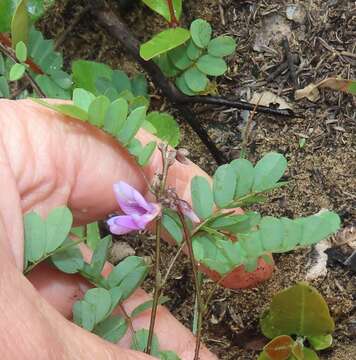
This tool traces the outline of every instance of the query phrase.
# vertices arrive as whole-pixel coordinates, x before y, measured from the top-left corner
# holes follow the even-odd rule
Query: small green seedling
[[[304,282],[302,282],[282,291],[275,295],[269,308],[261,317],[260,323],[263,334],[271,340],[264,348],[263,352],[259,355],[258,360],[317,360],[319,358],[315,351],[323,350],[331,346],[332,342],[332,333],[334,330],[334,323],[329,313],[328,307],[324,299],[318,291]]]

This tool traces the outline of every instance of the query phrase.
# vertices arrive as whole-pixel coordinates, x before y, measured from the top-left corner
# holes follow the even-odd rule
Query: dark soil
[[[268,90],[283,97],[293,108],[297,114],[295,118],[287,120],[264,115],[254,115],[252,129],[247,138],[247,157],[254,162],[271,149],[283,153],[288,160],[289,168],[285,179],[290,181],[289,186],[272,194],[268,203],[258,208],[262,213],[290,217],[309,215],[325,208],[339,212],[344,227],[356,225],[356,155],[355,138],[356,125],[355,97],[329,90],[322,90],[320,99],[314,103],[307,100],[295,101],[293,88],[288,73],[283,73],[272,81],[266,82],[268,76],[282,60],[283,53],[278,32],[263,40],[266,47],[260,52],[254,51],[255,39],[276,21],[282,24],[279,30],[289,37],[291,51],[299,55],[301,62],[297,71],[300,88],[327,77],[356,78],[355,67],[356,11],[355,2],[350,0],[280,1],[206,0],[197,1],[185,0],[184,5],[186,15],[182,21],[187,24],[195,18],[201,17],[211,22],[216,35],[227,34],[234,36],[238,43],[236,54],[229,59],[230,70],[226,76],[218,79],[219,94],[246,98],[253,93]],[[213,299],[204,328],[204,342],[222,359],[255,359],[263,341],[258,331],[258,318],[277,291],[304,279],[313,259],[313,250],[301,250],[276,257],[276,270],[272,279],[256,289],[235,292],[219,288]],[[356,358],[356,314],[355,309],[356,289],[355,272],[330,257],[327,275],[311,282],[324,295],[336,324],[333,348],[320,353],[320,359],[350,360]],[[130,74],[140,71],[137,65],[126,56],[122,47],[101,30],[90,15],[86,15],[61,47],[68,65],[75,59],[88,59],[104,62],[115,68],[122,68]],[[245,115],[238,110],[197,106],[195,110],[201,122],[222,151],[232,159],[240,155]],[[167,307],[188,327],[192,324],[193,290],[189,263],[183,256],[164,292],[172,298]],[[56,6],[41,25],[48,37],[57,39],[83,5],[84,1],[66,1]],[[123,16],[138,38],[143,41],[164,26],[160,18],[141,6]],[[216,165],[197,137],[180,118],[183,135],[182,145],[190,150],[192,159],[211,174]],[[286,6],[292,3],[302,5],[306,11],[304,23],[300,24],[286,19]],[[152,256],[151,242],[138,236],[128,240],[138,255]],[[153,104],[160,108],[175,112],[155,88],[151,90],[157,95]],[[175,250],[165,245],[163,253],[163,266],[167,266]],[[332,253],[351,253],[351,247],[344,245]],[[206,293],[214,285],[210,280],[205,280]],[[150,279],[145,286],[148,291],[152,290]],[[301,138],[305,138],[305,146],[300,145]]]

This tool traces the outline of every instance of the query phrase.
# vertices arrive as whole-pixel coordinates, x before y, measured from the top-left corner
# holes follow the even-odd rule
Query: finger
[[[43,297],[67,318],[71,318],[72,314],[72,308],[75,301],[83,297],[84,293],[90,288],[90,284],[80,277],[69,275],[59,272],[48,264],[42,263],[29,274],[29,278],[40,294]],[[161,348],[165,350],[171,350],[177,352],[183,360],[192,360],[195,346],[195,339],[191,332],[174,318],[165,307],[160,306],[158,310],[155,329],[155,333],[158,337]],[[124,304],[125,311],[129,314],[139,305],[151,298],[142,290],[138,289]],[[148,310],[133,319],[133,326],[135,330],[144,328],[148,329],[150,320],[150,310]],[[201,360],[212,360],[217,358],[204,347],[202,347],[201,356]],[[120,345],[127,347],[131,344],[132,335],[129,330],[125,337],[121,340]],[[111,271],[111,265],[106,264],[103,274],[106,275]],[[89,256],[86,252],[85,257]]]
[[[44,213],[53,207],[67,203],[71,207],[78,222],[85,223],[100,218],[117,209],[117,204],[113,194],[112,184],[120,180],[126,181],[136,188],[141,192],[147,192],[147,185],[144,179],[140,168],[126,150],[119,145],[115,139],[96,128],[83,122],[71,119],[28,100],[18,101],[11,101],[1,100],[0,124],[5,130],[4,142],[9,158],[12,162],[13,169],[22,200],[22,206],[25,211],[32,208],[38,208]],[[207,176],[203,171],[193,164],[187,165],[176,163],[171,169],[168,180],[169,185],[176,187],[179,194],[189,200],[189,182],[197,174]],[[145,170],[150,181],[160,166],[159,154],[156,150],[152,162]],[[138,138],[145,143],[153,139],[153,136],[142,130],[138,133]]]

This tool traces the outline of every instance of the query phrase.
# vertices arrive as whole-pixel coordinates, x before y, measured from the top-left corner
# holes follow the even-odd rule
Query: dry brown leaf
[[[285,101],[282,97],[278,96],[273,93],[269,91],[265,91],[261,93],[259,93],[255,92],[250,100],[251,103],[257,105],[270,106],[270,104],[277,105],[275,104],[279,105],[280,110],[281,109],[292,109],[291,105]]]

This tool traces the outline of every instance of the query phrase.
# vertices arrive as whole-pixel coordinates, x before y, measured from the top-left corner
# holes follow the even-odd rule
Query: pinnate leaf
[[[106,114],[110,105],[110,100],[105,96],[102,95],[94,99],[91,103],[88,110],[88,119],[91,124],[98,127],[102,127],[104,124]]]
[[[61,249],[51,256],[51,261],[56,267],[56,268],[65,273],[72,274],[76,273],[82,269],[84,265],[84,262],[82,254],[78,247],[74,245],[63,250]],[[63,246],[69,246],[71,241],[70,239],[63,244]]]
[[[217,206],[221,208],[224,208],[231,203],[234,197],[235,192],[236,178],[236,173],[234,168],[230,164],[226,164],[219,167],[216,171],[213,177],[213,186],[214,200]]]
[[[131,349],[139,351],[144,352],[147,346],[148,338],[149,331],[145,329],[140,329],[134,333],[131,345]],[[155,357],[159,357],[159,346],[158,339],[156,335],[154,335],[153,338],[151,351],[151,355]]]
[[[189,88],[194,92],[201,92],[205,90],[208,85],[209,81],[209,80],[205,74],[204,74],[195,67],[193,67],[184,72],[184,78]]]
[[[9,75],[9,80],[12,81],[16,81],[22,78],[26,70],[26,66],[22,64],[16,63],[11,67]]]
[[[12,18],[11,25],[11,36],[12,46],[15,50],[17,44],[22,41],[26,45],[28,40],[29,26],[29,14],[27,8],[27,0],[20,0],[16,7],[15,11]]]

